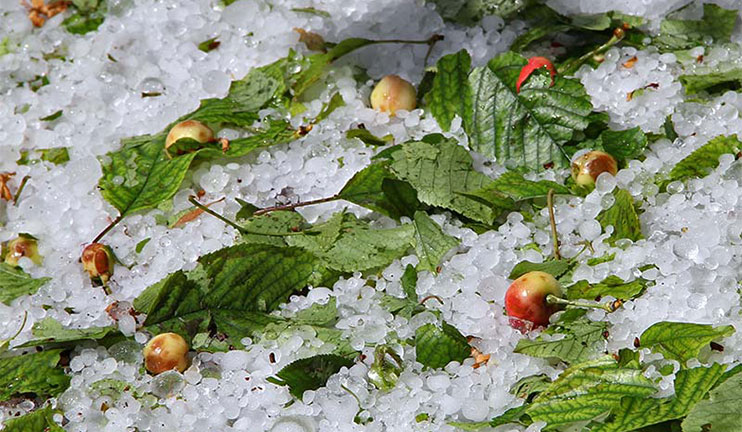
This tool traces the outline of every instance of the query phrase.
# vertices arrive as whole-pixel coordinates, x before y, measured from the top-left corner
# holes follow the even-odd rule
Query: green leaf
[[[315,7],[306,7],[302,8],[292,8],[291,11],[301,13],[305,13],[319,16],[327,18],[330,18],[331,16],[328,12],[314,8]]]
[[[616,255],[615,253],[610,253],[612,254],[606,254],[602,256],[588,259],[586,263],[590,266],[595,266],[602,263],[609,262],[614,260]]]
[[[540,271],[551,274],[556,278],[558,278],[567,272],[571,268],[572,264],[566,260],[550,260],[540,263],[535,263],[528,261],[522,261],[515,265],[508,277],[510,279],[515,279],[531,271]]]
[[[35,323],[32,328],[33,338],[18,347],[26,347],[55,344],[55,345],[75,343],[86,340],[100,340],[105,338],[110,335],[118,334],[118,326],[92,327],[78,329],[70,328],[66,328],[59,322],[53,318],[49,317]]]
[[[707,430],[720,431],[731,431],[742,430],[742,419],[739,415],[739,409],[742,404],[742,375],[738,374],[728,379],[710,391],[708,399],[700,401],[692,407],[682,424],[682,432],[701,432],[706,424],[711,426]]]
[[[390,134],[382,138],[377,137],[367,130],[368,129],[359,128],[357,129],[351,129],[346,132],[346,138],[350,139],[357,138],[363,142],[368,145],[375,146],[384,146],[389,144],[393,142],[393,136]]]
[[[546,421],[548,430],[575,423],[592,420],[611,411],[619,404],[623,396],[645,398],[656,392],[656,388],[648,378],[644,377],[641,370],[637,369],[620,368],[611,356],[605,356],[594,360],[574,365],[566,370],[540,394],[525,411],[535,421]],[[627,431],[632,429],[621,429]]]
[[[26,273],[19,267],[15,267],[4,263],[0,263],[0,302],[9,305],[14,300],[19,297],[36,293],[38,289],[52,279],[47,277],[35,279]]]
[[[53,409],[48,405],[43,408],[31,412],[20,417],[7,419],[4,424],[3,432],[64,432],[63,428],[53,420],[53,416],[57,411]]]
[[[604,423],[599,423],[590,428],[590,432],[618,432],[633,431],[640,428],[683,417],[690,411],[692,407],[705,397],[705,396],[723,374],[724,367],[718,364],[714,364],[709,367],[699,367],[691,369],[680,370],[675,377],[675,395],[667,398],[649,398],[637,395],[633,397],[623,397],[620,401],[620,405],[614,407],[612,413]],[[616,400],[618,395],[613,395]]]
[[[550,190],[554,189],[554,193],[565,195],[571,194],[570,190],[565,186],[555,182],[546,180],[536,181],[526,180],[521,173],[513,171],[506,171],[502,175],[486,186],[478,190],[467,193],[466,195],[473,198],[477,198],[488,204],[494,209],[504,211],[514,210],[517,202],[533,199],[546,197]]]
[[[640,278],[630,282],[626,282],[616,276],[610,276],[599,283],[591,284],[585,280],[581,280],[566,288],[566,292],[568,300],[585,299],[595,300],[598,297],[611,296],[618,299],[626,300],[635,298],[643,293],[649,281]]]
[[[427,0],[436,5],[436,11],[446,20],[457,22],[462,24],[471,25],[480,20],[483,16],[490,15],[497,15],[503,17],[509,17],[525,6],[530,1],[518,0]]]
[[[317,116],[313,121],[315,124],[327,118],[334,111],[338,108],[344,106],[345,102],[340,93],[335,93],[327,103],[323,107],[323,108]]]
[[[613,226],[613,234],[606,240],[608,244],[613,244],[620,239],[627,239],[636,241],[642,238],[641,227],[638,215],[634,206],[634,202],[631,195],[628,191],[621,189],[616,189],[613,193],[615,200],[614,204],[609,208],[601,212],[596,218],[605,232],[608,226]]]
[[[548,73],[540,70],[532,74],[522,87],[520,92],[516,94],[515,85],[522,67],[526,65],[526,59],[515,53],[507,52],[492,59],[486,66],[475,68],[469,76],[469,82],[473,92],[472,113],[463,113],[464,123],[469,134],[471,148],[486,156],[495,158],[500,163],[509,167],[522,167],[535,172],[546,170],[545,166],[552,164],[557,168],[566,167],[569,161],[561,146],[571,140],[574,132],[584,130],[589,125],[588,116],[592,110],[590,100],[579,81],[558,76],[554,77],[554,86]]]
[[[670,172],[668,181],[684,180],[692,178],[705,177],[708,173],[719,165],[719,157],[725,154],[736,154],[742,149],[742,145],[735,134],[728,136],[719,136],[712,139],[676,164]]]
[[[78,12],[64,19],[61,23],[69,33],[82,35],[98,29],[103,22],[105,18],[103,11],[97,8],[97,1],[95,6],[79,8]]]
[[[430,323],[422,326],[417,329],[415,335],[416,359],[426,367],[433,369],[441,368],[453,361],[461,363],[470,355],[471,349],[466,338],[454,327],[444,322],[441,327]]]
[[[462,194],[480,189],[491,181],[488,177],[473,169],[471,156],[465,149],[449,139],[443,139],[435,144],[423,141],[408,142],[400,146],[398,150],[391,153],[391,170],[398,179],[409,183],[417,192],[418,199],[424,203],[453,210],[468,218],[485,223],[491,223],[494,218],[492,209],[476,200]]]
[[[52,114],[41,118],[38,120],[43,121],[51,122],[59,118],[63,115],[63,110],[58,110]]]
[[[600,140],[605,151],[620,160],[624,160],[635,159],[643,154],[648,142],[646,135],[638,126],[630,129],[618,131],[608,130],[603,131],[600,136]]]
[[[429,109],[443,130],[449,131],[451,122],[456,114],[461,116],[465,113],[471,112],[472,94],[467,80],[471,67],[471,58],[466,50],[462,50],[457,53],[444,56],[437,63],[437,72],[434,77],[432,87],[426,97]]]
[[[416,192],[408,183],[397,180],[389,168],[389,161],[379,161],[373,163],[355,174],[345,185],[338,195],[338,198],[351,202],[398,220],[403,216],[412,217],[416,209],[420,207]]]
[[[691,74],[685,74],[678,77],[684,88],[686,93],[690,95],[705,91],[709,94],[717,94],[732,90],[738,90],[742,85],[742,68],[733,68],[721,71],[716,67],[705,73],[695,72]]]
[[[179,270],[147,289],[135,299],[133,306],[137,312],[148,314],[143,326],[159,331],[173,331],[188,338],[207,331],[207,327],[223,335],[229,346],[242,347],[240,340],[245,337],[253,337],[267,325],[276,322],[276,318],[264,314],[275,309],[291,295],[309,285],[331,283],[336,276],[327,270],[319,258],[300,248],[243,243],[208,254],[199,259],[200,266],[188,273]]]
[[[146,238],[137,243],[137,244],[135,247],[135,252],[137,253],[141,253],[141,252],[146,245],[152,239],[149,237],[147,238]]]
[[[427,270],[435,274],[437,268],[445,254],[451,249],[459,245],[459,241],[443,232],[439,225],[425,213],[419,211],[414,214],[413,226],[415,227],[415,247],[419,262],[417,268],[419,270]]]
[[[678,361],[682,364],[693,358],[697,357],[701,349],[712,341],[731,336],[735,331],[734,327],[730,325],[716,327],[706,324],[702,324],[664,321],[652,325],[641,334],[640,338],[641,346],[662,354],[665,358]]]
[[[729,42],[737,17],[737,11],[725,9],[713,4],[703,4],[704,14],[702,20],[688,20],[666,19],[661,22],[659,36],[653,39],[652,43],[664,50],[677,50],[688,49],[698,46],[703,46],[707,44],[707,38],[711,37],[715,43]]]
[[[62,393],[69,385],[70,378],[66,376],[62,368],[57,366],[59,362],[61,350],[48,350],[35,353],[0,359],[0,401],[5,401],[15,396],[25,393],[33,393],[39,398],[53,397]]]
[[[416,289],[418,278],[417,272],[413,266],[408,264],[405,269],[400,281],[404,292],[407,299],[413,301],[417,302],[418,297],[416,291]]]
[[[519,398],[528,400],[546,389],[552,381],[546,374],[540,374],[536,375],[528,376],[519,380],[510,388],[509,392]]]
[[[544,333],[549,335],[548,339],[541,335],[533,339],[523,339],[519,340],[514,352],[540,358],[551,358],[558,359],[567,363],[574,363],[586,361],[605,348],[604,333],[608,327],[608,323],[600,321],[591,321],[583,316],[571,322],[563,324],[559,323],[552,325]],[[563,335],[563,337],[555,340],[553,335]]]
[[[208,39],[198,44],[197,48],[202,51],[207,53],[219,47],[221,43],[222,42],[217,41],[218,37],[214,37],[209,39]]]
[[[39,149],[31,151],[21,151],[21,157],[16,163],[20,165],[35,164],[41,161],[45,161],[50,162],[56,165],[64,164],[70,160],[68,150],[66,147],[57,147],[59,148]]]
[[[277,377],[281,379],[283,384],[288,386],[292,395],[300,400],[306,390],[315,390],[325,385],[329,377],[340,371],[344,367],[349,368],[353,366],[354,361],[341,356],[333,355],[319,355],[294,361],[286,366],[277,373]]]

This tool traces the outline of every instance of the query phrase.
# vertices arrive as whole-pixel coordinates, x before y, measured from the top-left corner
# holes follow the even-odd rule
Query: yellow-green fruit
[[[202,144],[209,142],[214,140],[214,132],[207,126],[205,124],[195,120],[187,120],[182,122],[181,122],[172,127],[167,136],[165,146],[168,149],[179,140],[187,138],[192,139]]]
[[[17,266],[21,258],[26,257],[32,260],[35,264],[40,265],[42,261],[42,257],[38,253],[37,241],[33,237],[25,235],[21,235],[18,237],[9,241],[5,244],[3,249],[4,253],[4,262],[9,265]]]
[[[158,374],[166,371],[175,369],[182,373],[188,366],[187,352],[188,353],[188,343],[179,335],[174,333],[162,333],[151,339],[144,348],[143,353],[146,369],[153,374]]]
[[[610,154],[600,151],[594,150],[586,153],[580,156],[573,161],[571,167],[573,179],[577,185],[590,188],[594,187],[597,177],[604,172],[608,172],[612,175],[616,175],[618,168],[617,161]]]
[[[416,92],[412,84],[396,75],[388,75],[381,79],[377,84],[371,94],[370,100],[373,109],[394,115],[397,110],[413,110],[416,106]]]

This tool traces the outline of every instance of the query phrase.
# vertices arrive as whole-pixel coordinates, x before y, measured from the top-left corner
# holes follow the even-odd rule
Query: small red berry
[[[573,179],[577,185],[592,188],[598,176],[604,172],[608,172],[612,175],[616,175],[618,168],[617,160],[609,154],[601,151],[594,150],[586,153],[580,156],[573,161],[571,167]]]
[[[516,85],[516,92],[520,92],[521,85],[525,82],[534,71],[545,66],[549,71],[551,76],[551,86],[554,86],[554,78],[556,74],[556,71],[552,63],[544,57],[537,56],[529,58],[527,65],[521,69]]]
[[[550,316],[559,309],[558,305],[547,304],[546,298],[549,294],[559,297],[563,296],[560,284],[551,274],[539,271],[532,271],[516,279],[509,287],[505,296],[505,308],[512,327],[522,331],[526,331],[534,327],[544,326],[548,324]]]
[[[115,261],[113,253],[108,246],[100,243],[93,243],[84,248],[81,259],[84,269],[89,275],[92,280],[105,285],[113,274],[114,270]]]

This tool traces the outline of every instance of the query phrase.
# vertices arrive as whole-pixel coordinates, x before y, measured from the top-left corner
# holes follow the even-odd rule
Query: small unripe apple
[[[185,340],[179,335],[175,333],[163,333],[156,336],[149,341],[143,350],[143,354],[146,368],[151,373],[156,374],[175,369],[182,373],[188,366],[187,352],[189,348]]]
[[[109,247],[100,243],[93,243],[85,247],[82,254],[81,260],[84,269],[89,275],[92,280],[97,283],[106,284],[113,274],[114,270],[115,261],[113,253]]]
[[[596,180],[601,173],[608,172],[612,175],[616,175],[618,168],[617,160],[607,153],[596,150],[592,150],[576,158],[572,163],[571,169],[573,179],[577,185],[590,188],[594,187]]]
[[[370,97],[371,105],[373,109],[394,115],[397,110],[413,110],[416,106],[416,92],[412,84],[396,75],[387,75],[379,81],[373,90]]]
[[[165,146],[166,150],[170,149],[178,140],[185,139],[191,139],[201,144],[203,144],[214,140],[214,134],[212,130],[202,122],[195,120],[187,120],[177,124],[171,128],[166,138]],[[181,154],[185,152],[176,149],[175,154]]]
[[[510,318],[510,326],[522,331],[530,329],[527,322],[533,323],[533,328],[547,325],[552,314],[559,310],[558,306],[547,302],[546,297],[551,294],[558,297],[562,297],[562,288],[558,281],[550,274],[539,271],[533,271],[525,274],[513,281],[506,292],[505,299],[505,311]]]
[[[38,248],[36,239],[29,235],[20,234],[19,237],[9,241],[3,245],[4,262],[9,265],[13,266],[17,266],[21,258],[26,257],[32,260],[36,265],[40,265],[42,261],[42,258],[38,252]]]

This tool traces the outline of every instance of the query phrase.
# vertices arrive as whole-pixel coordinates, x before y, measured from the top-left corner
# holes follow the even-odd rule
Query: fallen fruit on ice
[[[551,294],[558,297],[562,297],[562,290],[558,281],[550,274],[539,271],[533,271],[523,275],[512,282],[505,294],[505,311],[510,318],[510,326],[520,330],[527,330],[529,326],[525,321],[533,323],[534,327],[544,326],[548,324],[550,316],[558,310],[560,306],[547,303],[546,297]]]
[[[81,259],[84,269],[93,281],[99,283],[106,284],[113,274],[114,270],[115,261],[113,253],[108,246],[100,243],[93,243],[84,248]]]
[[[593,150],[581,155],[572,162],[572,177],[577,185],[591,188],[594,187],[597,177],[604,172],[608,172],[612,175],[616,175],[618,170],[617,161],[609,154],[601,151]]]
[[[416,92],[412,84],[396,75],[387,75],[378,82],[371,94],[370,100],[373,109],[394,115],[397,110],[413,110],[416,106]]]
[[[42,261],[42,257],[38,252],[37,242],[34,237],[22,234],[16,238],[7,242],[3,248],[3,258],[5,263],[13,266],[17,266],[21,258],[26,257],[32,260],[35,264],[40,265]]]
[[[176,369],[180,372],[184,371],[188,365],[187,355],[188,351],[188,345],[184,339],[179,335],[174,333],[162,333],[151,339],[144,348],[143,353],[146,369],[153,374],[158,374],[170,370]]]
[[[214,140],[214,134],[212,130],[203,123],[195,120],[187,120],[177,124],[171,128],[166,138],[165,147],[166,151],[175,153],[176,155],[183,154],[197,149],[183,148],[178,148],[176,142],[183,139],[187,139],[195,141],[199,144],[203,144]],[[171,149],[175,144],[176,148]]]

